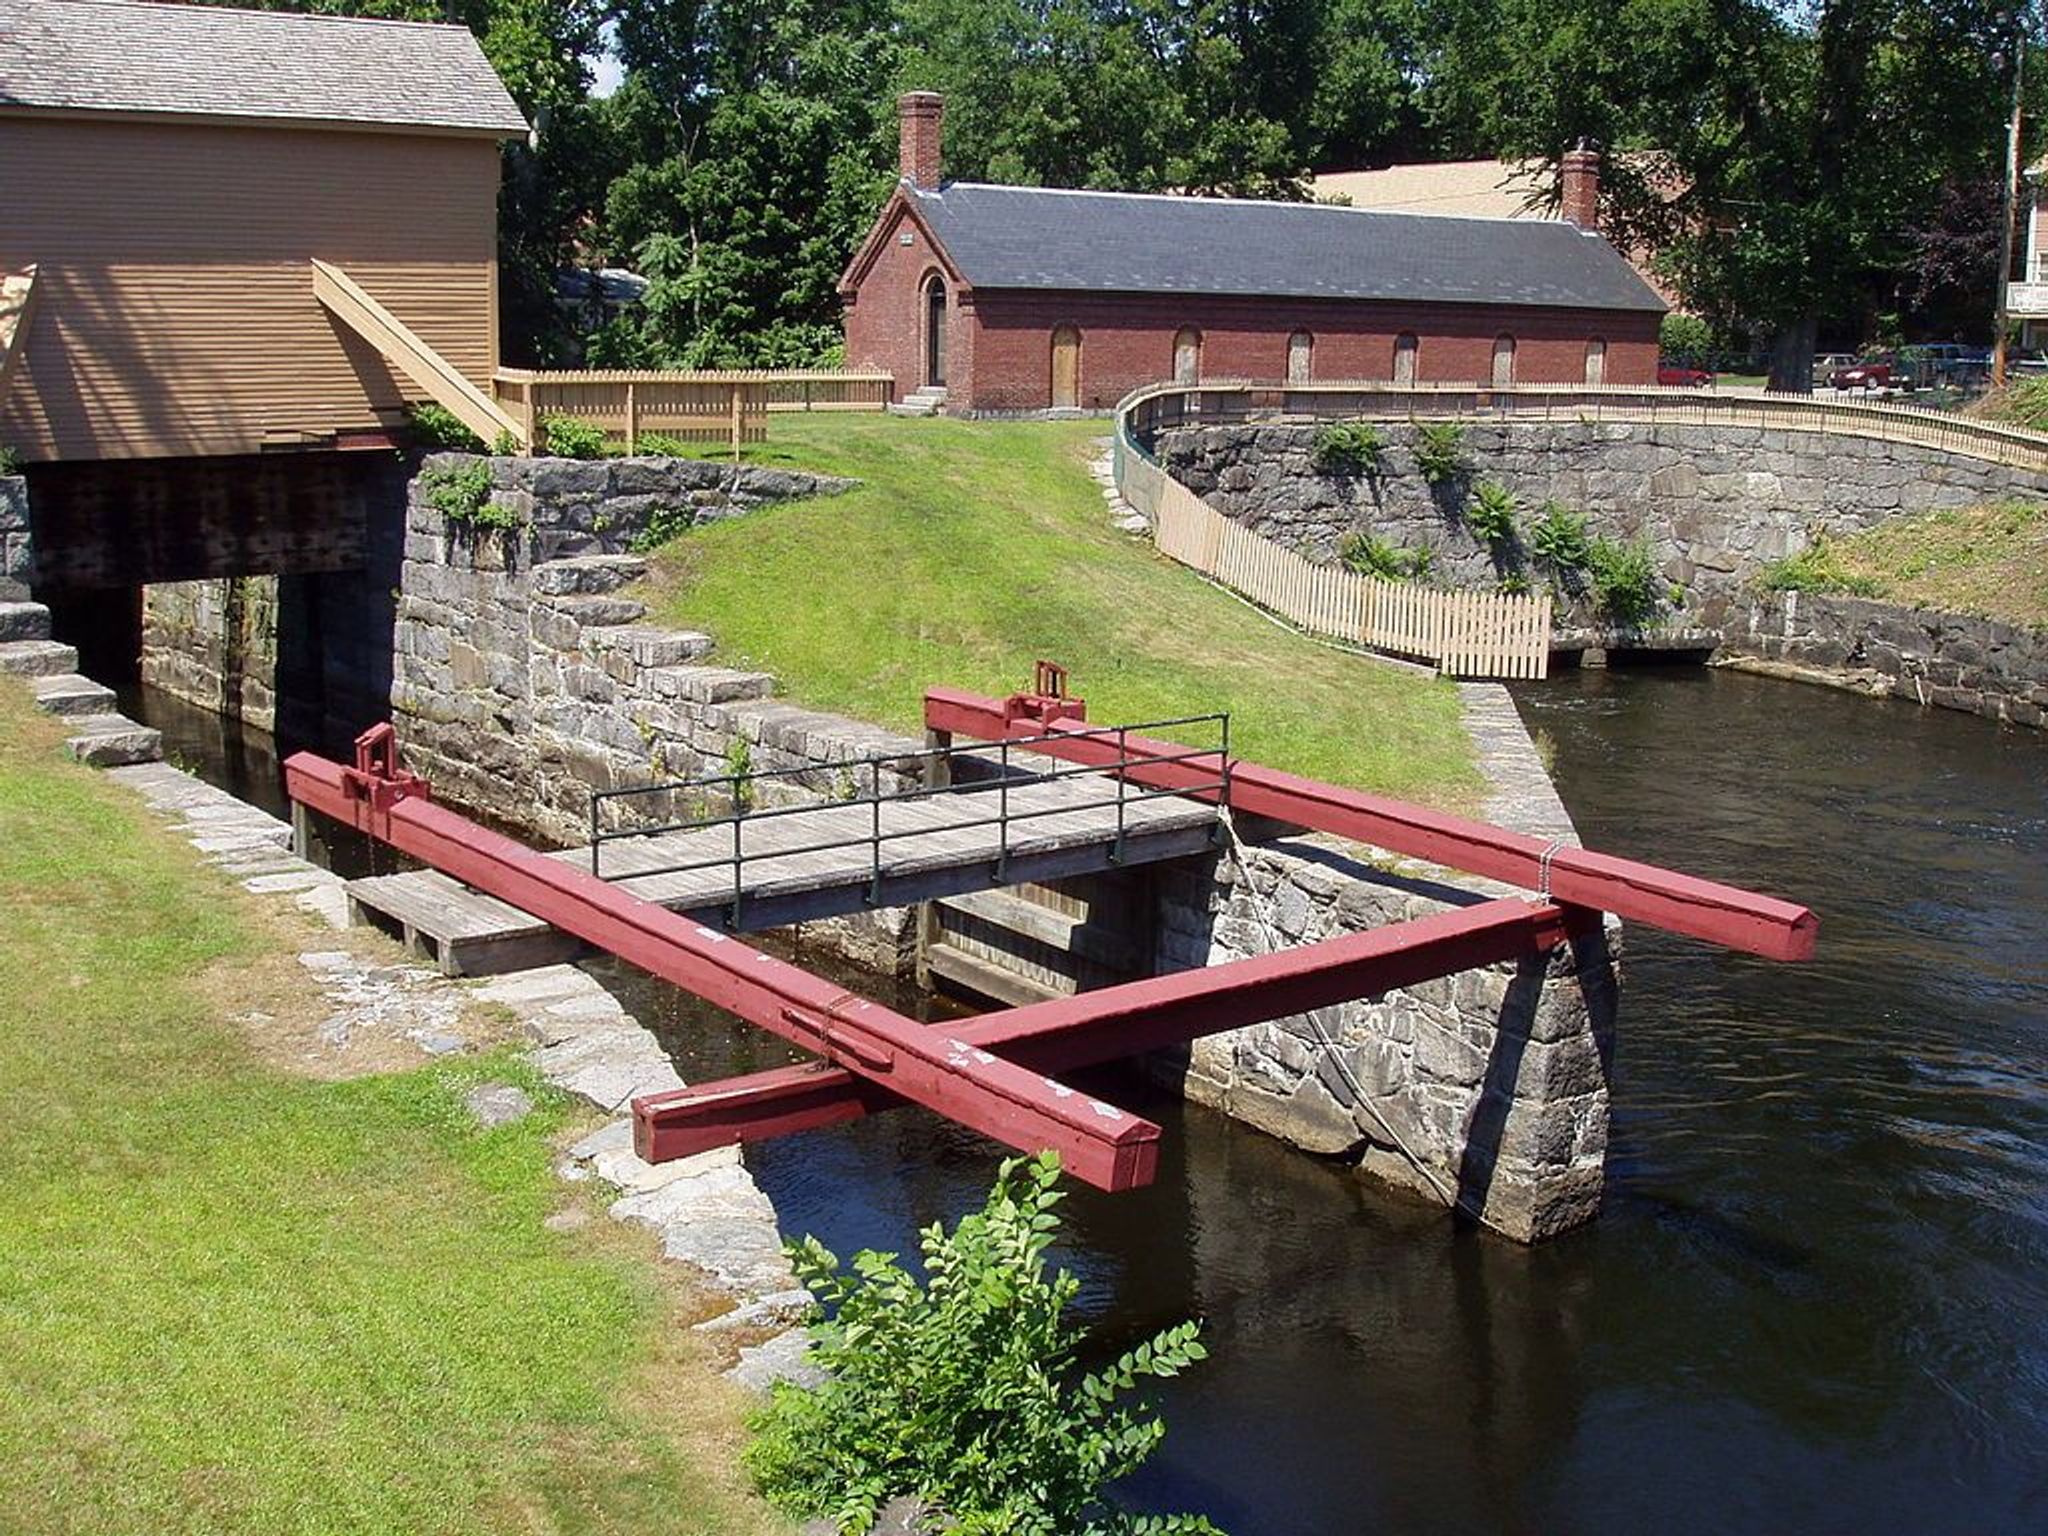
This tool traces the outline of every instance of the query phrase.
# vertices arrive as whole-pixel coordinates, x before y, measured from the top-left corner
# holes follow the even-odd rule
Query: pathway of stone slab
[[[557,1170],[566,1181],[602,1180],[619,1191],[609,1215],[656,1231],[667,1259],[691,1265],[734,1304],[732,1310],[696,1325],[699,1331],[734,1342],[738,1358],[727,1374],[760,1391],[780,1377],[809,1378],[801,1319],[810,1302],[789,1267],[773,1207],[732,1147],[655,1167],[633,1152],[630,1118],[622,1112],[634,1096],[683,1086],[658,1042],[595,978],[568,964],[471,983],[453,980],[423,966],[381,964],[345,951],[316,950],[298,957],[321,986],[332,1012],[319,1030],[322,1044],[339,1052],[364,1030],[409,1039],[430,1057],[464,1050],[463,1005],[474,1000],[506,1008],[533,1045],[533,1064],[550,1083],[616,1117],[569,1149]],[[110,769],[108,776],[136,791],[214,866],[256,895],[283,898],[337,930],[348,925],[343,879],[294,855],[288,825],[167,763]],[[524,1097],[508,1085],[490,1085],[471,1094],[470,1108],[484,1124],[500,1124],[525,1112]]]

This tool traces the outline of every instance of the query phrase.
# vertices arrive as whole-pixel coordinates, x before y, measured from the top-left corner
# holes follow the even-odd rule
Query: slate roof
[[[1381,212],[1308,204],[1075,191],[954,183],[934,192],[905,189],[970,287],[1469,303],[1663,312],[1663,301],[1607,242],[1565,223],[1545,220],[1466,218]]]
[[[452,26],[155,3],[145,0],[0,0],[0,111],[9,107],[120,113],[187,114],[277,121],[525,135],[528,126],[468,29]]]

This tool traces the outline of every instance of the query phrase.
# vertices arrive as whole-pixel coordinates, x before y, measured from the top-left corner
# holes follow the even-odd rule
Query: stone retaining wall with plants
[[[1716,628],[1726,623],[1751,580],[1769,564],[1801,550],[1818,537],[1853,533],[1902,512],[2048,494],[2048,483],[2026,472],[1925,447],[1780,429],[1520,420],[1459,423],[1254,424],[1170,429],[1154,445],[1163,469],[1258,534],[1308,554],[1409,574],[1424,559],[1428,576],[1466,587],[1551,579],[1568,599],[1557,618],[1563,628],[1637,623]],[[1586,547],[1575,570],[1546,557],[1545,541],[1571,543],[1575,519]],[[1631,612],[1597,612],[1603,592]]]
[[[17,475],[0,475],[0,601],[28,601],[33,571],[33,562],[26,479]]]
[[[1892,696],[2037,728],[2048,727],[2048,632],[1976,617],[1916,608],[1874,599],[1800,591],[1748,593],[1730,615],[1720,656],[1740,666]]]

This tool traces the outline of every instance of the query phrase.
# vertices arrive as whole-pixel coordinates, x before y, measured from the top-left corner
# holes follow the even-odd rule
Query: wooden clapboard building
[[[0,313],[0,440],[30,465],[328,450],[389,441],[407,400],[442,399],[490,437],[489,395],[497,362],[496,216],[502,142],[528,127],[468,30],[456,27],[113,0],[0,0]]]

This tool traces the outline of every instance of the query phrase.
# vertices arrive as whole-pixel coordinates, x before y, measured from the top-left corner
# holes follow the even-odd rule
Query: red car
[[[1696,388],[1707,387],[1715,382],[1715,374],[1709,370],[1684,365],[1668,360],[1660,362],[1657,373],[1657,383],[1661,386]]]
[[[1830,377],[1831,387],[1838,391],[1857,389],[1869,391],[1889,389],[1893,383],[1894,364],[1887,360],[1866,360],[1849,367],[1837,369]]]

